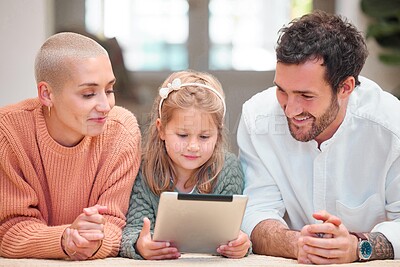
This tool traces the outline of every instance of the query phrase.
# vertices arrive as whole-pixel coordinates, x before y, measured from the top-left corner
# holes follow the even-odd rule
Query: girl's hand
[[[136,251],[145,259],[150,260],[173,259],[178,259],[181,255],[177,249],[177,248],[171,246],[170,242],[161,242],[153,241],[151,236],[150,229],[150,221],[146,216],[143,220],[143,226],[140,234],[135,246]]]
[[[250,239],[249,239],[248,235],[241,231],[240,232],[238,238],[235,240],[231,241],[226,245],[221,245],[218,249],[217,247],[217,252],[226,257],[233,258],[240,258],[244,257],[247,253],[251,245]]]

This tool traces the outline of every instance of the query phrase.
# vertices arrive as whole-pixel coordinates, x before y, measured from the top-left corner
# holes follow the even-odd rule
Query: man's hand
[[[140,234],[135,246],[136,251],[145,259],[152,260],[170,259],[174,259],[179,258],[181,254],[179,252],[177,248],[171,246],[170,242],[157,241],[153,241],[151,236],[150,229],[150,220],[147,218],[143,218],[143,226]]]
[[[340,218],[330,214],[324,210],[313,214],[313,217],[318,220],[323,220],[322,224],[305,225],[301,231],[301,235],[298,241],[298,259],[299,263],[327,264],[342,263],[348,263],[356,261],[358,259],[357,254],[357,238],[349,233],[347,229],[341,222]]]

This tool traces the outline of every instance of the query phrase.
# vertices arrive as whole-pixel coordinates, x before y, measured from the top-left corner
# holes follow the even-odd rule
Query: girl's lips
[[[190,160],[194,160],[198,158],[199,158],[199,156],[189,155],[183,155],[184,157]]]

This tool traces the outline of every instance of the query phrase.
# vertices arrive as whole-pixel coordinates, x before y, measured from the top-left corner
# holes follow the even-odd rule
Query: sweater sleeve
[[[61,247],[61,240],[64,229],[70,226],[70,220],[56,224],[50,219],[57,216],[54,209],[55,203],[47,200],[53,195],[64,193],[65,189],[52,185],[40,167],[41,162],[37,158],[32,158],[20,144],[13,139],[14,135],[7,132],[7,128],[2,128],[0,134],[0,256],[14,258],[67,258]],[[125,225],[125,216],[128,206],[129,195],[140,164],[140,131],[133,115],[129,117],[130,124],[125,124],[126,130],[122,136],[109,136],[110,140],[114,138],[119,141],[114,147],[113,153],[106,157],[104,161],[99,157],[94,159],[99,161],[98,170],[92,178],[93,172],[88,172],[88,179],[94,179],[94,183],[89,188],[86,201],[82,205],[93,206],[97,204],[106,205],[108,209],[104,215],[106,219],[104,230],[105,236],[101,247],[92,258],[101,258],[118,255],[122,233],[122,229]],[[72,203],[61,203],[66,207],[62,212],[73,214],[71,207],[75,206],[73,202],[74,196],[71,196]],[[101,143],[99,147],[92,147],[95,152],[101,153]],[[57,161],[46,154],[48,161]],[[84,161],[82,165],[89,165]]]
[[[107,220],[104,229],[105,236],[101,247],[91,259],[96,259],[108,257],[114,257],[118,255],[121,243],[122,231],[126,224],[126,214],[128,209],[129,199],[134,181],[137,175],[140,165],[140,141],[141,137],[139,129],[135,119],[134,124],[125,123],[125,127],[130,128],[125,138],[121,136],[118,144],[109,159],[107,159],[108,163],[104,168],[105,177],[106,183],[99,185],[95,185],[94,188],[100,188],[99,194],[92,194],[93,198],[98,195],[98,200],[94,199],[90,199],[90,207],[94,204],[98,204],[107,206],[107,213],[103,214]]]
[[[244,186],[244,176],[241,165],[236,156],[230,152],[226,152],[225,157],[225,161],[224,166],[219,175],[217,184],[215,188],[213,193],[218,194],[228,195],[237,194],[242,194]]]
[[[46,220],[48,215],[41,212],[38,203],[42,202],[40,197],[33,188],[42,182],[33,175],[29,183],[24,179],[24,175],[35,172],[32,167],[27,165],[24,173],[19,166],[23,164],[19,159],[24,152],[18,148],[12,149],[7,139],[0,132],[0,223],[0,256],[15,258],[29,257],[44,258],[61,258],[65,257],[60,244],[62,234],[67,225],[48,227]]]
[[[136,259],[143,259],[135,249],[135,244],[139,237],[143,224],[143,218],[146,217],[150,220],[151,224],[151,234],[153,234],[154,227],[155,223],[156,211],[154,207],[154,202],[158,202],[159,198],[154,195],[149,189],[142,176],[141,172],[139,170],[139,174],[135,181],[131,195],[127,217],[127,222],[126,226],[123,231],[122,238],[120,253],[120,256],[125,257]]]

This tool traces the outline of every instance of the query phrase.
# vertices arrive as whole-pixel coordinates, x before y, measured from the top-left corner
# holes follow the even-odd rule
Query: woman
[[[120,107],[114,107],[115,103],[113,87],[115,79],[107,52],[97,43],[91,39],[75,33],[61,33],[51,36],[41,47],[36,58],[35,67],[38,95],[36,99],[28,99],[16,104],[0,108],[0,208],[0,256],[14,258],[69,258],[75,260],[101,258],[117,255],[119,247],[131,190],[140,164],[140,133],[136,119],[132,113]]]

